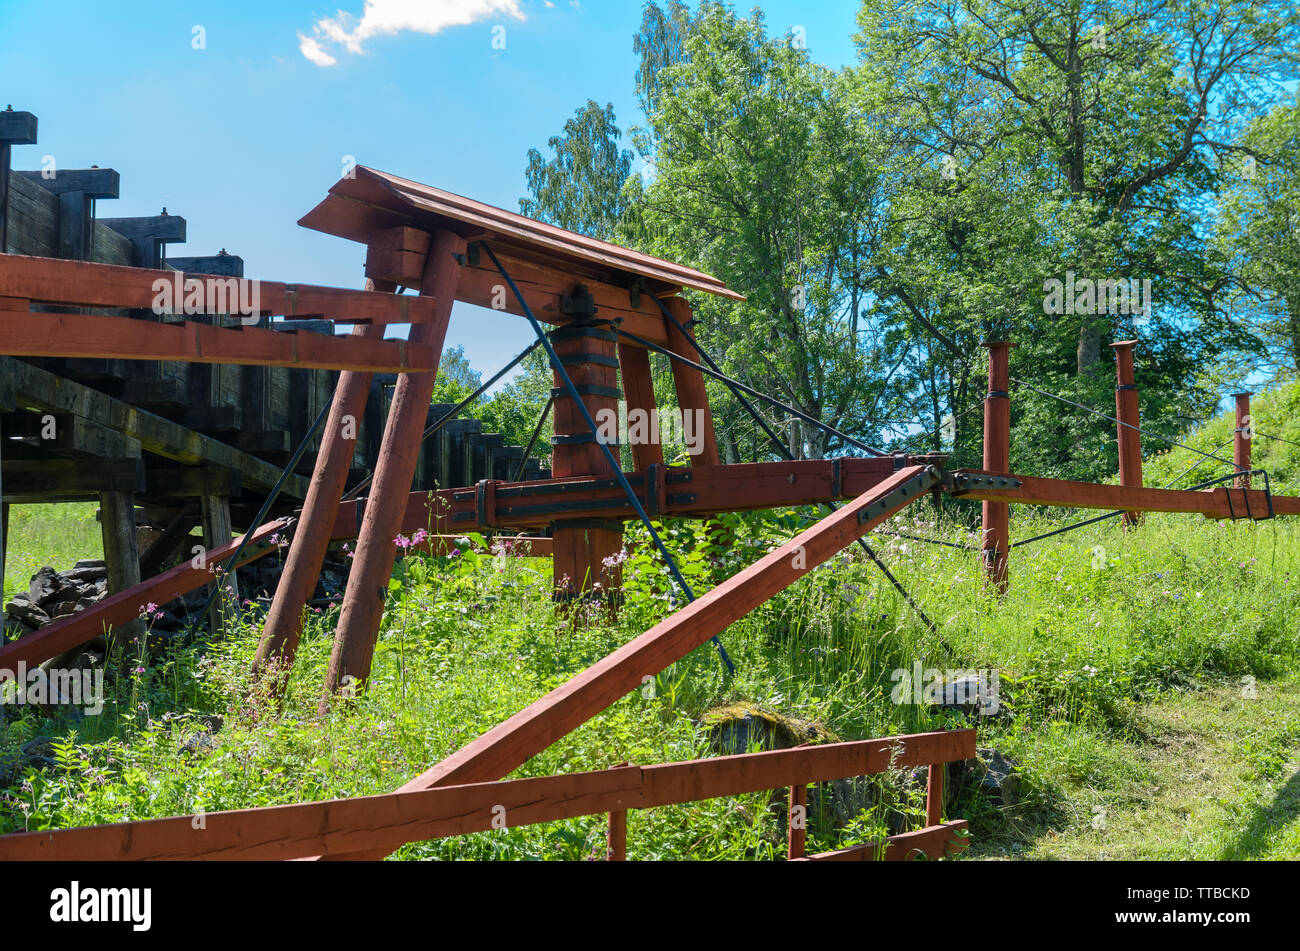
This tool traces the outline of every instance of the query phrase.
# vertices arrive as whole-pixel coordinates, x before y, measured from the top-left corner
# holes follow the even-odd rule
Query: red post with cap
[[[1009,351],[1014,344],[1003,341],[985,343],[989,355],[988,376],[989,383],[985,403],[983,465],[985,472],[1009,473],[1010,463]],[[1003,594],[1008,589],[1009,507],[1007,503],[984,501],[982,505],[982,555],[987,580]]]
[[[1143,487],[1139,402],[1135,376],[1133,349],[1137,340],[1126,340],[1110,345],[1115,352],[1117,377],[1116,400],[1117,436],[1120,485],[1128,487]],[[1142,517],[1140,512],[1128,511],[1122,517],[1125,526],[1137,525]]]
[[[1250,403],[1251,392],[1233,394],[1235,402],[1235,424],[1233,446],[1233,456],[1234,466],[1238,474],[1234,482],[1236,487],[1246,489],[1250,488],[1251,482],[1250,472],[1251,466],[1251,444],[1254,434],[1253,422],[1251,418]]]

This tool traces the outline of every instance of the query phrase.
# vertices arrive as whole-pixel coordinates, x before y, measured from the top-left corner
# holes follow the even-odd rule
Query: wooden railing
[[[929,771],[925,828],[837,851],[804,856],[804,822],[790,822],[789,858],[800,860],[826,860],[939,858],[965,847],[965,820],[942,821],[944,764],[976,756],[974,728],[745,754],[647,766],[622,766],[599,771],[444,787],[370,796],[0,836],[0,860],[281,860],[356,854],[378,849],[390,851],[407,843],[609,813],[608,858],[626,858],[627,812],[789,787],[791,805],[804,806],[807,784],[924,766]]]

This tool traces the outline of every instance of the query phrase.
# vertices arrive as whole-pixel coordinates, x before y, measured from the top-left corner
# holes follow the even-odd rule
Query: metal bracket
[[[1023,486],[1023,481],[1007,476],[997,476],[966,472],[958,472],[952,474],[952,482],[955,492],[964,492],[982,488],[989,489],[1017,489]]]
[[[867,504],[857,512],[857,520],[860,525],[872,519],[883,515],[903,501],[922,494],[941,481],[943,477],[942,473],[933,467],[926,467],[923,471],[896,488],[884,497]]]
[[[580,317],[594,317],[598,310],[594,298],[585,285],[579,284],[574,289],[571,294],[560,296],[560,312],[569,316]]]
[[[630,305],[633,310],[639,310],[641,305],[641,293],[646,290],[643,277],[638,274],[632,278],[628,288]]]

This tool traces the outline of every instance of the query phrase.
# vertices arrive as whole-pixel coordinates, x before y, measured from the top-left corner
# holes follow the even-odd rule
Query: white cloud
[[[340,9],[334,17],[322,17],[313,24],[311,37],[299,34],[300,50],[307,59],[320,67],[332,66],[338,61],[326,46],[340,47],[350,54],[362,54],[367,41],[375,37],[408,31],[434,35],[450,27],[468,25],[498,15],[506,15],[521,21],[525,19],[519,0],[365,0],[364,9],[360,18]]]
[[[318,66],[325,67],[335,65],[337,60],[323,49],[319,42],[313,38],[305,36],[301,33],[297,35],[300,41],[300,50],[303,56]]]

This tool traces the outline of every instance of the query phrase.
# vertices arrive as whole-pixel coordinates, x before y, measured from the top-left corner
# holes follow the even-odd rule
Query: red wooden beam
[[[1127,340],[1110,345],[1115,350],[1117,378],[1116,399],[1117,436],[1120,485],[1140,488],[1143,484],[1139,402],[1135,378],[1133,349],[1137,340]],[[1125,525],[1136,525],[1140,520],[1140,512],[1125,512],[1123,519]]]
[[[13,297],[51,304],[152,310],[159,297],[158,281],[169,282],[175,313],[235,313],[240,299],[249,300],[256,286],[259,314],[297,318],[320,318],[346,322],[421,323],[431,319],[437,303],[432,299],[366,291],[156,270],[77,261],[0,253],[0,297]],[[203,289],[204,310],[184,310],[184,293]],[[182,298],[175,300],[175,288],[181,288]],[[224,300],[226,307],[207,307]]]
[[[1002,473],[988,473],[962,470],[952,474],[959,494],[976,499],[1097,509],[1194,513],[1217,519],[1265,518],[1269,511],[1269,501],[1264,490],[1245,490],[1223,486],[1204,490],[1175,490],[1131,487],[1040,478]],[[1279,515],[1300,514],[1300,497],[1272,496],[1273,513]],[[972,478],[987,480],[1007,480],[1005,485],[983,482],[966,484]]]
[[[964,850],[968,843],[966,839],[955,834],[968,828],[968,820],[954,820],[921,829],[888,837],[883,841],[885,861],[905,861],[920,858],[938,859]],[[880,861],[879,844],[871,843],[804,857],[803,861]]]
[[[361,849],[393,849],[410,842],[528,825],[635,808],[644,809],[914,767],[930,762],[962,760],[976,756],[976,730],[968,729],[847,742],[640,767],[628,766],[581,773],[472,784],[298,804],[206,813],[199,829],[191,815],[87,827],[0,836],[0,860],[85,861],[204,859],[292,859],[304,856],[352,854]]]
[[[93,357],[109,359],[170,360],[191,362],[400,373],[434,367],[438,355],[429,347],[406,341],[279,331],[251,327],[223,328],[195,322],[168,324],[118,316],[6,312],[0,319],[0,353],[29,357]]]
[[[428,372],[401,375],[392,402],[340,614],[319,710],[326,713],[331,697],[346,684],[363,681],[368,677],[397,549],[395,538],[401,527],[412,483],[435,381],[438,358],[441,353],[465,253],[465,241],[448,230],[434,234],[426,265],[422,294],[437,301],[434,319],[411,326],[410,341],[433,350],[433,361]]]

